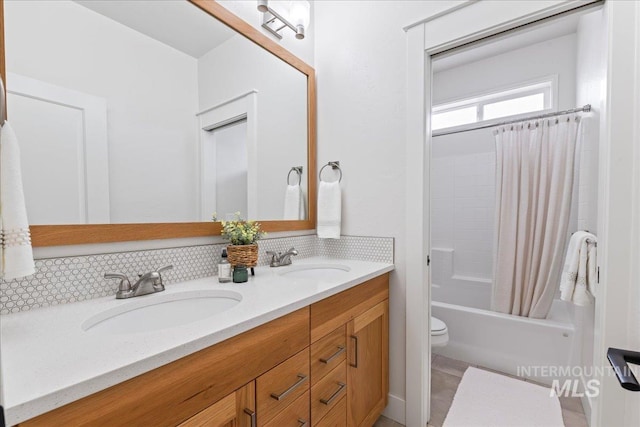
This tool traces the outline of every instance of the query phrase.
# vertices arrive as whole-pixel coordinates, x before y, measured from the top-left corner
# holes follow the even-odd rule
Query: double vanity
[[[265,232],[309,232],[316,229],[317,170],[315,69],[214,0],[166,2],[0,2],[0,32],[6,36],[0,44],[0,73],[8,88],[7,111],[21,143],[23,181],[33,247],[40,247],[205,238],[221,234],[221,223],[210,221],[213,211],[222,219],[239,210],[244,218],[259,220]],[[303,235],[293,236],[306,242],[306,257],[287,267],[259,267],[246,284],[219,284],[212,268],[221,249],[205,245],[121,254],[109,246],[92,257],[75,257],[73,248],[65,258],[38,258],[36,274],[16,282],[0,282],[8,292],[0,298],[1,321],[0,400],[8,425],[200,426],[281,427],[372,426],[386,405],[388,390],[388,274],[393,268],[393,245],[374,246],[351,235],[320,244]],[[135,285],[121,279],[118,296],[101,297],[111,285],[102,275],[119,269],[131,275],[142,265],[160,270],[143,275]],[[283,213],[285,188],[298,184],[304,206],[293,219]],[[389,251],[384,263],[341,259],[363,251],[375,252]],[[240,129],[242,153],[226,153],[224,143],[231,129]],[[164,285],[160,267],[174,263],[177,283]],[[162,174],[152,174],[138,165],[150,163]],[[284,265],[287,260],[272,258],[272,264]],[[229,182],[229,176],[246,178]]]
[[[2,385],[8,425],[32,426],[81,425],[285,426],[372,426],[386,405],[388,389],[388,273],[394,265],[385,263],[307,257],[286,268],[259,267],[247,284],[219,284],[215,276],[167,286],[165,291],[129,299],[107,297],[4,316],[2,320]]]

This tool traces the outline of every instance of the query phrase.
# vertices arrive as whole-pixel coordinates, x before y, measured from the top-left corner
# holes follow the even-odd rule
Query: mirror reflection
[[[30,221],[33,225],[210,221],[215,212],[220,220],[238,213],[247,218],[263,220],[306,219],[307,165],[307,76],[186,1],[149,2],[145,1],[13,1],[5,3],[5,29],[8,113],[21,145],[24,188]]]

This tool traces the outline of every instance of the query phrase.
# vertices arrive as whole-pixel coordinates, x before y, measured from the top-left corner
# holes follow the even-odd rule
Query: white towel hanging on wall
[[[9,123],[5,122],[0,131],[0,235],[1,239],[0,266],[0,276],[6,280],[24,277],[35,273],[35,265],[33,257],[29,227],[23,191],[20,161],[20,153],[17,138]]]
[[[296,184],[292,185],[288,185],[285,192],[284,213],[284,220],[299,220],[303,219],[302,196],[302,191],[300,185]]]
[[[341,191],[339,182],[328,182],[320,181],[318,192],[318,201],[317,234],[319,238],[326,238],[339,239],[341,230]]]

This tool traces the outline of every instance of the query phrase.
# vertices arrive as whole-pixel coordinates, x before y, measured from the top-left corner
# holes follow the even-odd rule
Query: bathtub
[[[449,335],[449,341],[447,346],[432,349],[434,353],[492,369],[512,375],[516,375],[550,385],[554,379],[562,380],[577,379],[570,373],[560,376],[554,368],[569,368],[576,365],[577,353],[576,331],[573,321],[572,306],[563,301],[555,300],[548,318],[542,320],[504,314],[482,309],[436,301],[432,302],[431,314],[446,323]]]

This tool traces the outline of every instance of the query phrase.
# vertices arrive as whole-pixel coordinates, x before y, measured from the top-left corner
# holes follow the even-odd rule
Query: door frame
[[[531,2],[469,2],[453,7],[449,13],[439,14],[407,28],[407,117],[406,126],[407,194],[411,194],[406,203],[407,239],[413,243],[411,250],[407,252],[406,297],[406,426],[425,426],[429,418],[431,348],[430,343],[431,281],[427,258],[430,253],[430,218],[429,205],[431,142],[430,116],[425,112],[431,111],[431,56],[447,50],[564,12],[579,8],[596,1],[540,1]],[[631,118],[640,114],[637,77],[639,73],[636,58],[640,59],[640,45],[635,26],[640,20],[637,2],[606,1],[604,10],[608,20],[607,96],[602,114],[606,117],[607,126],[600,141],[599,178],[599,262],[601,269],[599,292],[596,298],[596,338],[594,348],[595,367],[608,365],[605,356],[607,346],[630,347],[632,334],[624,326],[633,309],[628,299],[633,268],[631,255],[633,242],[630,229],[638,233],[639,223],[634,229],[634,219],[640,215],[640,203],[634,202],[633,191],[640,192],[640,183],[629,184],[630,172],[640,171],[640,154],[636,153],[633,142],[640,134]],[[625,407],[631,408],[635,398],[623,395],[614,378],[601,376],[602,392],[592,409],[591,425],[622,425]],[[629,97],[630,88],[635,88],[636,97]],[[619,309],[623,301],[627,309]],[[629,213],[620,217],[621,210]],[[615,282],[615,287],[606,285]]]
[[[78,160],[81,166],[77,172],[79,187],[79,202],[77,210],[82,218],[83,224],[92,224],[109,223],[111,214],[110,197],[108,130],[107,109],[107,100],[103,98],[8,71],[6,78],[7,86],[6,91],[8,104],[9,94],[80,111],[82,115],[82,145],[78,151]]]
[[[196,166],[198,171],[198,214],[203,216],[202,207],[204,198],[212,195],[203,194],[203,173],[205,161],[202,157],[203,145],[207,140],[207,135],[210,131],[242,119],[246,119],[247,131],[247,159],[248,163],[247,182],[247,204],[248,212],[241,214],[247,218],[258,218],[258,181],[257,177],[258,159],[258,133],[257,129],[258,115],[257,111],[258,91],[254,89],[247,92],[205,109],[196,114],[198,121],[198,162]]]

